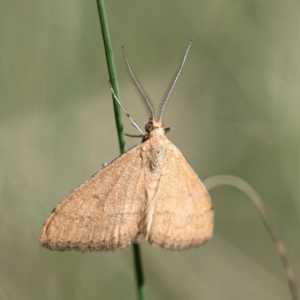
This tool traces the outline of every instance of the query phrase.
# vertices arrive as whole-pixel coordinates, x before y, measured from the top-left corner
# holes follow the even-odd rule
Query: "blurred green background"
[[[300,278],[300,140],[299,136],[300,118],[300,74],[299,1],[260,0],[162,1],[119,0],[106,2],[106,6],[119,82],[122,103],[142,128],[147,121],[145,110],[128,76],[120,47],[124,44],[131,64],[155,104],[159,104],[178,66],[190,39],[194,41],[184,69],[164,114],[164,124],[174,129],[167,136],[179,148],[202,179],[219,174],[230,174],[241,177],[252,185],[261,196],[286,246],[299,284]],[[119,151],[96,1],[26,1],[0,1],[0,245],[0,300],[23,299],[136,299],[136,292],[131,247],[112,253],[61,253],[51,252],[39,246],[38,237],[43,223],[53,208],[72,190],[101,168],[102,164],[110,161],[119,155]],[[173,252],[156,249],[145,243],[141,246],[149,300],[160,299],[244,299],[290,299],[285,276],[276,251],[254,208],[242,193],[228,186],[211,191],[216,217],[214,238],[204,247],[181,252]],[[128,120],[124,118],[125,133],[137,133]],[[127,148],[139,142],[135,139],[128,139]]]

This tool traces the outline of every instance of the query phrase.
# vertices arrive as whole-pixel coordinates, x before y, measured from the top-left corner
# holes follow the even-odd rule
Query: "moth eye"
[[[145,131],[146,129],[147,133],[150,133],[151,132],[153,128],[151,123],[147,123],[145,126]]]

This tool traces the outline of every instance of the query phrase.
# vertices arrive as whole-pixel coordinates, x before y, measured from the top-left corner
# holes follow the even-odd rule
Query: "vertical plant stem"
[[[141,260],[140,248],[138,244],[135,243],[131,246],[133,246],[134,259],[135,263],[135,268],[137,284],[138,291],[138,295],[140,300],[146,300],[145,285]]]
[[[97,4],[100,21],[105,51],[108,70],[109,74],[110,82],[117,97],[120,99],[116,72],[111,43],[108,26],[105,9],[104,2],[103,0],[97,0]],[[118,136],[120,150],[121,154],[125,152],[125,142],[123,128],[122,116],[122,112],[119,105],[112,95],[114,110],[115,118]]]
[[[104,0],[97,0],[97,4],[100,21],[102,34],[105,50],[110,82],[117,97],[120,99],[115,66],[114,62],[112,49],[108,27],[104,3]],[[133,249],[135,268],[137,285],[138,293],[139,300],[145,300],[145,285],[143,273],[140,253],[140,249],[138,244],[133,244]],[[119,145],[121,154],[125,152],[125,142],[123,129],[122,114],[119,104],[116,101],[112,95],[114,108],[115,118],[118,135]]]

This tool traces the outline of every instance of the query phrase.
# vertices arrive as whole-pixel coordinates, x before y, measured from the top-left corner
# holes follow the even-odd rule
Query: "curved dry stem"
[[[287,257],[287,253],[284,245],[282,241],[279,237],[273,224],[267,214],[266,209],[260,197],[254,189],[245,181],[237,177],[229,175],[217,175],[207,179],[203,182],[207,189],[210,190],[219,186],[225,185],[234,187],[240,190],[246,194],[256,208],[260,215],[263,221],[264,225],[267,230],[269,235],[274,243],[278,251],[284,270],[286,274],[291,294],[293,300],[299,300],[299,297],[295,282],[294,273]]]

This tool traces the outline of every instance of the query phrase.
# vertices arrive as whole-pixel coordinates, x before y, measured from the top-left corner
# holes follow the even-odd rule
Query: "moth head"
[[[165,134],[165,131],[162,122],[160,118],[158,121],[153,120],[155,119],[150,118],[148,123],[145,125],[145,129],[148,135],[154,136],[155,135],[160,135]]]

